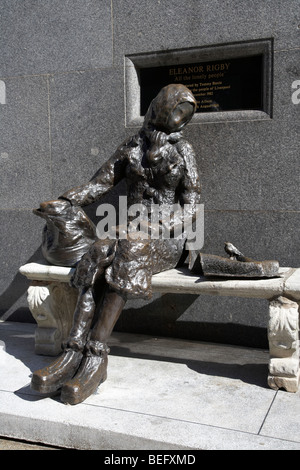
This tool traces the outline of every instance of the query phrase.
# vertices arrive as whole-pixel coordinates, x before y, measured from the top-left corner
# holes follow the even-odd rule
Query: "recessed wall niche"
[[[181,50],[131,55],[125,57],[126,127],[138,127],[142,124],[145,113],[151,101],[162,87],[170,83],[182,83],[191,89],[197,101],[197,109],[192,124],[197,124],[220,121],[270,119],[272,114],[272,56],[273,44],[272,39]]]

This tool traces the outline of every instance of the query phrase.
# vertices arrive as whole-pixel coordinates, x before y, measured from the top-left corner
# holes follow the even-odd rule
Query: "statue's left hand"
[[[70,280],[70,285],[75,288],[80,288],[89,287],[93,285],[96,276],[98,271],[96,266],[92,266],[89,262],[87,258],[83,259],[83,257],[79,262],[76,267],[74,272]],[[103,267],[102,270],[103,272]]]
[[[81,259],[76,266],[75,271],[70,280],[70,284],[72,287],[79,288],[89,287],[93,285],[98,277],[103,273],[105,268],[111,263],[115,255],[115,240],[99,240],[91,246],[89,250]]]

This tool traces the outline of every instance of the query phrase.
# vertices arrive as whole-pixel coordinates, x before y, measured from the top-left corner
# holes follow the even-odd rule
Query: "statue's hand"
[[[93,285],[98,277],[103,273],[105,268],[111,263],[115,255],[115,240],[99,240],[92,245],[87,253],[81,258],[76,267],[73,275],[70,280],[70,284],[72,287],[79,288],[89,287]]]
[[[70,280],[70,285],[75,288],[80,289],[80,288],[89,287],[93,285],[97,273],[100,274],[99,269],[97,269],[97,266],[91,264],[88,259],[83,257],[79,262],[76,267],[74,272]],[[102,272],[103,272],[103,268],[100,268]]]

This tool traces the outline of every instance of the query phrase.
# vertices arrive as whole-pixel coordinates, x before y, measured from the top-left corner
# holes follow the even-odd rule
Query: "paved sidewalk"
[[[130,450],[194,450],[198,449],[215,450],[270,450],[300,450],[300,393],[292,394],[281,390],[277,392],[267,387],[268,361],[268,352],[256,349],[167,338],[157,338],[141,335],[114,333],[110,342],[109,371],[108,378],[95,394],[79,405],[73,406],[61,404],[58,396],[45,398],[30,389],[30,374],[35,370],[51,362],[54,358],[34,354],[34,324],[3,322],[0,326],[0,436],[54,446],[79,449]]]

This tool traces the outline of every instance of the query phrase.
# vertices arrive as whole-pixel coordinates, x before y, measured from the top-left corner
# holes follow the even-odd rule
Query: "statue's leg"
[[[105,294],[102,309],[99,319],[92,330],[90,338],[86,344],[84,355],[77,373],[74,378],[66,382],[62,388],[61,399],[64,403],[75,404],[82,402],[90,395],[95,392],[100,383],[104,382],[107,376],[107,355],[109,352],[107,345],[107,341],[111,334],[116,322],[120,315],[126,302],[124,298],[114,291],[110,291]]]
[[[79,295],[77,304],[75,310],[74,314],[72,327],[68,338],[65,343],[66,348],[71,348],[77,350],[83,351],[92,322],[94,316],[96,304],[92,287],[84,287]]]
[[[51,393],[57,390],[68,380],[74,376],[79,366],[83,356],[83,351],[92,322],[95,310],[95,302],[92,287],[82,289],[79,295],[73,318],[73,325],[69,337],[64,345],[64,350],[60,357],[53,362],[48,366],[33,373],[31,387],[41,393]]]

